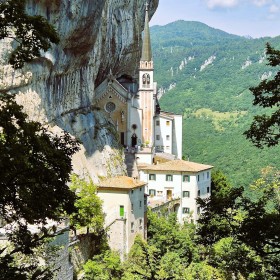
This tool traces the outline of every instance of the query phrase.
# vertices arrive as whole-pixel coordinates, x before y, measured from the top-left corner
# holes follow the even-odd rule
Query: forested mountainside
[[[268,41],[275,49],[280,49],[280,37],[270,38],[251,39],[229,34],[198,22],[177,21],[164,26],[152,26],[151,31],[155,69],[155,79],[158,83],[162,96],[160,100],[161,108],[168,111],[184,114],[183,129],[183,155],[193,161],[211,164],[225,173],[235,185],[247,185],[259,177],[261,168],[268,166],[279,166],[279,157],[280,147],[276,147],[262,150],[256,148],[243,136],[243,132],[248,129],[254,115],[264,113],[263,109],[252,106],[252,95],[249,88],[258,85],[262,79],[273,77],[278,69],[274,69],[268,66],[265,53],[265,46]]]

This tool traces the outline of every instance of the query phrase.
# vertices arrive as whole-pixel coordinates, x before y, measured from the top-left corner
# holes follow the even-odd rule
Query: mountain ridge
[[[218,28],[212,27],[209,25],[205,23],[198,21],[197,21],[177,20],[163,25],[153,25],[152,24],[151,29],[157,29],[157,31],[161,29],[162,28],[167,28],[172,27],[175,25],[177,26],[186,23],[190,26],[191,25],[198,27],[203,27],[207,29],[215,30],[216,32],[221,34],[224,33],[224,34],[249,40],[254,39],[271,38],[275,38],[280,36],[280,35],[272,37],[270,36],[263,36],[255,38],[250,35],[251,34],[243,35],[239,35],[231,33],[228,32]]]
[[[259,176],[260,170],[268,165],[272,165],[277,167],[278,161],[275,155],[280,152],[279,147],[261,150],[256,148],[243,136],[243,132],[248,128],[254,115],[268,112],[260,108],[252,106],[252,95],[249,88],[258,85],[262,79],[273,77],[276,73],[276,69],[268,66],[265,53],[266,42],[270,42],[274,48],[280,48],[280,36],[251,39],[218,31],[204,24],[182,21],[158,28],[151,28],[151,37],[155,70],[155,79],[158,83],[160,90],[160,103],[163,110],[171,111],[184,115],[183,132],[183,154],[195,161],[211,164],[225,172],[236,185],[248,185]],[[238,154],[238,158],[234,158],[234,154]]]

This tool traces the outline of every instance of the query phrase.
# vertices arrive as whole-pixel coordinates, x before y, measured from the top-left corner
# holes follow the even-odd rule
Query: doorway
[[[125,136],[124,132],[122,132],[120,133],[121,145],[123,145],[124,147],[125,143]]]
[[[134,132],[131,138],[132,139],[131,142],[131,146],[134,147],[137,145],[137,136]]]
[[[172,190],[167,190],[166,195],[168,200],[171,200],[172,198]]]

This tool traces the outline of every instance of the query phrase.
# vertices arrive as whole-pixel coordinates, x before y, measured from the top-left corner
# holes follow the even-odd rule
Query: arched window
[[[143,88],[144,87],[146,87],[147,81],[147,76],[145,73],[142,77]]]
[[[151,75],[147,74],[147,87],[150,87],[150,76]]]

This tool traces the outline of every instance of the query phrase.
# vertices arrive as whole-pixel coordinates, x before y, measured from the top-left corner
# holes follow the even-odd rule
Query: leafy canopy
[[[69,190],[68,184],[72,170],[71,157],[78,149],[77,143],[69,134],[55,135],[51,133],[38,122],[28,121],[27,115],[22,112],[22,107],[14,101],[14,97],[5,93],[0,95],[0,194],[0,216],[4,224],[11,225],[8,236],[12,249],[5,247],[0,251],[0,262],[1,270],[0,279],[22,279],[30,272],[38,273],[38,258],[35,257],[37,248],[43,244],[48,238],[55,235],[56,229],[47,229],[48,220],[59,221],[66,213],[71,214],[74,210],[75,194]],[[32,264],[17,265],[16,260],[28,256],[34,260],[36,265]],[[38,232],[34,233],[29,229],[29,225],[38,225]],[[15,275],[14,278],[6,275]],[[46,271],[42,273],[46,276]]]
[[[250,187],[257,194],[253,197],[242,190],[244,188],[235,188],[229,185],[225,177],[219,172],[213,175],[213,192],[210,198],[197,200],[204,212],[198,221],[197,238],[197,243],[205,245],[209,253],[208,257],[211,265],[218,268],[225,276],[233,273],[240,278],[251,279],[279,279],[280,273],[279,267],[280,251],[280,225],[279,227],[280,213],[279,193],[280,185],[276,170],[271,169],[271,171],[265,174]]]
[[[86,227],[90,231],[97,233],[103,230],[104,220],[104,215],[102,209],[102,203],[101,199],[97,195],[97,187],[93,183],[91,179],[88,183],[84,180],[79,178],[76,174],[71,176],[71,180],[70,189],[77,194],[77,198],[75,204],[76,210],[70,217],[70,222],[73,227],[79,229]]]
[[[10,38],[14,39],[16,48],[12,52],[9,58],[9,62],[15,69],[22,68],[25,62],[29,62],[36,58],[41,56],[40,51],[47,51],[51,46],[51,42],[56,44],[60,41],[57,33],[53,26],[49,24],[45,18],[39,15],[33,16],[28,15],[25,10],[25,6],[26,0],[8,0],[6,1],[0,1],[0,13],[1,17],[0,26],[0,40],[6,38]]]
[[[266,108],[273,108],[275,111],[270,115],[258,115],[254,117],[254,121],[251,125],[249,130],[245,131],[245,136],[253,142],[255,146],[262,148],[264,146],[268,146],[268,147],[276,145],[279,143],[280,135],[280,108],[279,110],[280,102],[280,71],[278,71],[273,79],[265,79],[256,87],[249,88],[254,96],[253,105],[257,105]],[[280,66],[280,51],[275,49],[267,42],[266,49],[266,53],[268,57],[269,65],[273,67]]]

